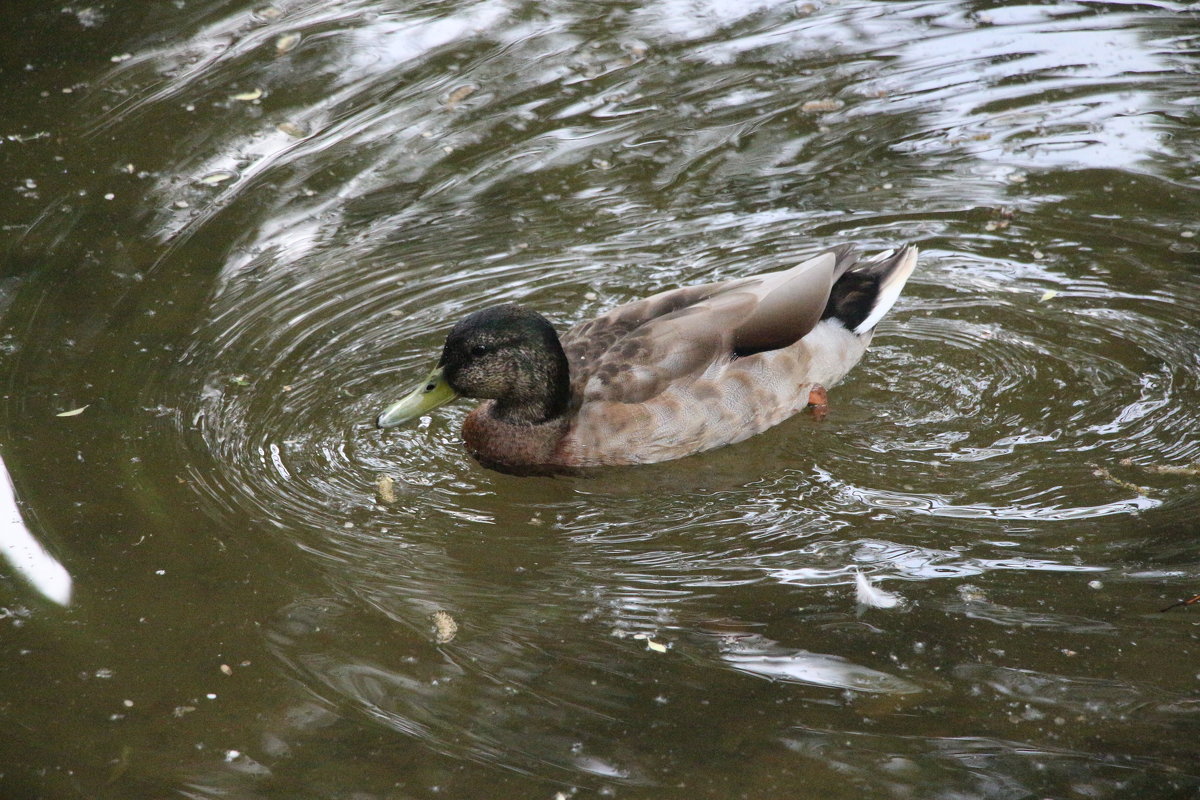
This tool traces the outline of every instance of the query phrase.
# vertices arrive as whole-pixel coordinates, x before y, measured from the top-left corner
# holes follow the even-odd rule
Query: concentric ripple
[[[1038,782],[1027,752],[1052,763],[1054,780],[1110,781],[1110,766],[1089,737],[1120,728],[1146,687],[1104,683],[1100,708],[1081,709],[1078,670],[1130,663],[1120,649],[1131,630],[1099,593],[1106,581],[1140,588],[1163,573],[1132,571],[1105,547],[1171,513],[1180,541],[1200,455],[1200,362],[1195,322],[1194,168],[1186,155],[1195,61],[1170,9],[1095,4],[986,8],[959,3],[663,3],[615,4],[295,4],[189,23],[190,34],[150,44],[113,68],[90,131],[96,143],[161,128],[180,137],[122,175],[142,181],[128,214],[159,250],[137,280],[166,299],[181,276],[208,292],[181,324],[188,342],[133,393],[174,422],[168,455],[203,519],[232,541],[269,539],[323,576],[262,617],[276,666],[349,724],[348,752],[366,729],[419,743],[415,750],[575,787],[713,785],[710,796],[793,796],[761,777],[787,775],[796,754],[834,787],[874,786],[1064,796],[1075,790]],[[373,415],[427,372],[454,320],[495,302],[524,302],[564,327],[663,288],[779,268],[845,240],[872,251],[910,240],[923,248],[922,264],[862,363],[836,388],[826,420],[804,414],[747,443],[670,463],[583,477],[519,479],[479,469],[458,442],[465,402],[395,432],[374,429]],[[899,598],[888,616],[857,601],[860,575]],[[1178,725],[1185,690],[1170,689],[1153,720]],[[947,736],[948,705],[974,738]],[[1000,754],[984,777],[972,758]],[[1121,744],[1152,762],[1148,744]],[[1044,685],[1072,688],[1065,701]]]

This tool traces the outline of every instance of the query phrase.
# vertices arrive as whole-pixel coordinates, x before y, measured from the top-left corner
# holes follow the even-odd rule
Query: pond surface
[[[10,8],[1,39],[0,437],[9,560],[0,570],[0,796],[17,798],[1191,798],[1200,787],[1200,605],[1159,610],[1200,590],[1200,17],[1193,4],[662,0],[655,2],[111,2]],[[466,402],[395,432],[374,429],[370,417],[426,373],[453,320],[504,299],[534,306],[562,328],[663,288],[775,269],[847,240],[870,252],[908,241],[922,247],[922,264],[861,365],[833,391],[826,419],[803,414],[754,440],[677,462],[579,477],[519,478],[480,469],[458,443]],[[857,604],[857,575],[903,600],[892,609]]]

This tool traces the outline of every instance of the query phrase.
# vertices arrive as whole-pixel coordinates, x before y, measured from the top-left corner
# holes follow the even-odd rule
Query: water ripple
[[[142,183],[130,215],[162,250],[138,279],[167,297],[180,275],[206,282],[184,349],[134,389],[139,406],[170,415],[178,472],[208,522],[282,543],[321,569],[327,585],[280,608],[266,628],[277,660],[328,707],[415,739],[435,753],[585,786],[636,785],[700,772],[713,721],[737,730],[747,703],[786,709],[746,739],[772,759],[782,746],[901,797],[901,784],[985,795],[1049,794],[1017,753],[1039,752],[1063,780],[1115,785],[1112,769],[1080,740],[1059,745],[1051,715],[1088,715],[1081,697],[1095,687],[1104,728],[1154,692],[978,661],[1014,650],[1021,659],[1130,634],[1098,609],[1042,608],[1048,595],[1125,575],[1101,542],[1190,502],[1196,482],[1178,469],[1200,460],[1200,364],[1193,316],[1200,285],[1194,271],[1194,168],[1187,165],[1194,59],[1174,8],[1087,3],[991,8],[949,3],[661,2],[631,7],[486,2],[385,9],[372,3],[290,5],[286,11],[189,19],[186,33],[149,44],[107,74],[90,133],[95,144],[151,129],[179,132],[126,171]],[[832,393],[828,419],[800,415],[762,438],[679,462],[576,478],[518,480],[475,467],[458,441],[465,405],[383,434],[371,417],[431,364],[452,321],[497,301],[531,304],[562,328],[662,288],[780,267],[847,239],[871,250],[910,240],[923,247],[922,265],[860,367]],[[984,701],[988,735],[945,738],[937,708],[954,701],[958,712]],[[856,610],[852,583],[859,570],[907,599],[903,611]],[[965,578],[1014,588],[1005,603],[955,598]],[[428,628],[435,612],[455,618],[457,637],[442,642]],[[853,730],[865,714],[894,727],[887,736]],[[1174,723],[1181,700],[1169,693],[1153,714]],[[681,743],[663,747],[656,709]],[[946,624],[977,638],[936,642]]]

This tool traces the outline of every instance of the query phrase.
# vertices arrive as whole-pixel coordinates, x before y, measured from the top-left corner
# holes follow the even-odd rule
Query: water
[[[20,564],[46,566],[41,590],[7,566],[0,577],[0,793],[7,797],[791,797],[1184,798],[1200,791],[1197,759],[1200,611],[1158,609],[1200,590],[1200,424],[1197,13],[1189,4],[912,2],[360,3],[77,4],[12,11],[0,81],[3,157],[0,452],[15,490],[9,525],[44,545]],[[923,262],[863,363],[831,395],[827,419],[803,415],[750,442],[680,461],[577,478],[517,478],[479,469],[457,443],[466,403],[397,432],[374,430],[370,417],[426,372],[453,320],[503,299],[530,304],[564,327],[661,288],[777,268],[843,240],[874,250],[913,240]],[[893,609],[865,609],[854,601],[857,574],[903,600]],[[380,498],[379,477],[393,478],[394,502]]]

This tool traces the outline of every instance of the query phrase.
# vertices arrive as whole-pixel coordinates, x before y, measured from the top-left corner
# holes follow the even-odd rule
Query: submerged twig
[[[1093,475],[1104,479],[1116,485],[1143,496],[1150,494],[1151,489],[1126,481],[1115,476],[1107,469],[1096,464],[1090,464],[1093,468]]]
[[[1119,462],[1122,466],[1139,468],[1144,471],[1156,474],[1175,475],[1192,477],[1196,477],[1200,476],[1200,462],[1187,466],[1156,464],[1137,464],[1130,458],[1125,458]]]
[[[1189,606],[1200,602],[1200,594],[1196,594],[1188,598],[1182,599],[1164,608],[1160,609],[1160,612],[1165,612],[1180,606]]]

